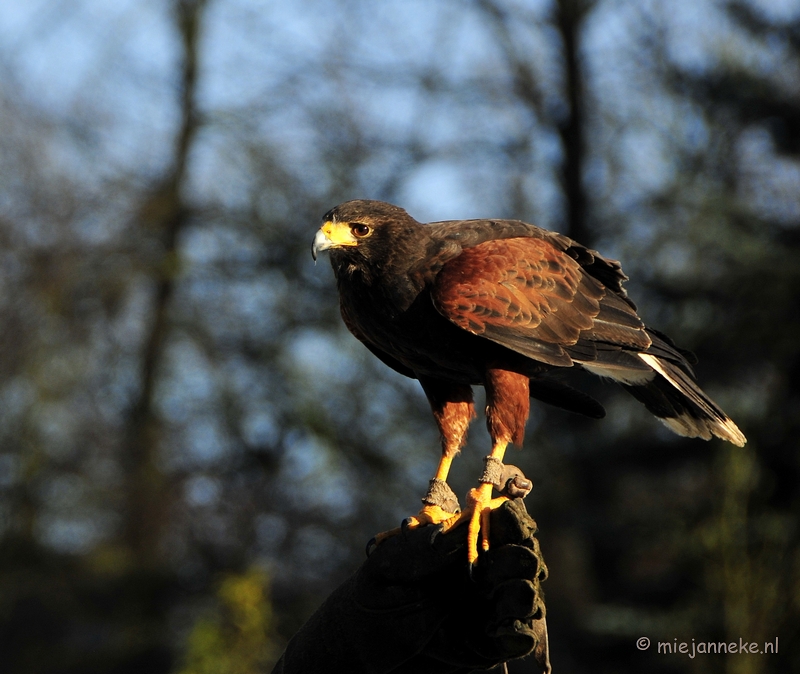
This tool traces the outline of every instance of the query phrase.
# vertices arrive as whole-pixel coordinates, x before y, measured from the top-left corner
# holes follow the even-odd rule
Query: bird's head
[[[384,265],[397,258],[412,241],[419,240],[424,228],[401,208],[381,201],[355,200],[338,205],[323,216],[323,224],[316,234],[312,246],[312,255],[315,261],[321,251],[330,250],[334,269],[343,265],[359,268]]]

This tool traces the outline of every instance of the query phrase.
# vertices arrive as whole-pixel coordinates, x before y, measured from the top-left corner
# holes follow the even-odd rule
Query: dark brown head
[[[426,229],[401,208],[381,201],[365,200],[356,200],[343,203],[329,211],[323,218],[323,225],[317,233],[312,246],[312,256],[316,259],[319,252],[330,249],[332,265],[338,274],[343,269],[359,269],[369,274],[379,269],[402,267],[402,260],[410,260],[412,255],[422,248],[427,237]]]

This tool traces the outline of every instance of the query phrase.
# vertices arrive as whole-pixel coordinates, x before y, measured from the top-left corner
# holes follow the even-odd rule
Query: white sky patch
[[[186,501],[189,505],[199,507],[215,505],[219,499],[221,492],[221,486],[219,480],[203,474],[191,476],[184,485],[184,493]]]
[[[670,58],[684,68],[702,71],[711,65],[708,46],[719,34],[720,23],[727,21],[716,7],[716,3],[705,0],[675,3],[664,0],[670,7],[669,12],[664,12],[663,16],[669,21],[668,45]]]
[[[315,330],[304,330],[296,335],[290,342],[288,348],[292,358],[308,378],[310,385],[325,387],[336,381],[343,381],[348,380],[358,373],[353,361],[353,354],[347,343],[343,343],[337,338],[325,333]]]
[[[469,191],[460,165],[436,161],[422,164],[408,178],[401,192],[401,201],[409,212],[417,219],[423,222],[468,217],[464,214],[474,213],[482,206],[475,201],[473,193]]]
[[[189,457],[199,466],[208,466],[223,458],[227,454],[229,449],[227,437],[216,420],[211,418],[200,418],[187,425],[184,430]]]
[[[35,537],[44,544],[59,552],[78,555],[86,553],[111,534],[114,526],[114,517],[107,511],[102,511],[89,510],[72,516],[46,512],[37,519],[35,529]]]
[[[666,161],[666,154],[659,136],[644,130],[632,129],[622,137],[623,146],[622,150],[628,157],[630,164],[628,168],[628,175],[638,183],[634,191],[638,193],[656,191],[674,177],[673,167]]]
[[[174,420],[173,412],[180,408],[193,408],[207,401],[214,394],[215,388],[214,376],[209,361],[194,344],[187,339],[169,346],[167,359],[170,370],[170,378],[162,383],[164,390],[158,392],[157,399],[161,408]],[[173,409],[173,403],[179,406]],[[180,418],[185,418],[181,413]]]
[[[695,261],[695,249],[681,240],[675,240],[668,242],[661,247],[658,252],[655,266],[666,275],[679,278],[691,271],[693,262]]]
[[[792,20],[800,18],[800,3],[796,0],[749,0],[750,4],[758,8],[758,10],[771,20],[777,22],[788,22]]]
[[[275,445],[278,441],[280,432],[280,428],[269,408],[268,410],[265,405],[259,407],[251,413],[247,414],[242,421],[242,435],[245,441],[250,445],[258,447],[262,446],[271,447]]]
[[[336,460],[336,455],[324,441],[312,436],[305,436],[287,445],[283,458],[281,470],[286,477],[284,481],[287,496],[298,508],[309,508],[320,506],[330,510],[330,514],[334,519],[348,516],[354,508],[353,484],[347,473]]]
[[[739,148],[742,178],[740,188],[744,200],[765,217],[787,225],[796,226],[800,219],[800,164],[793,158],[783,157],[776,154],[772,137],[765,128],[752,128],[741,137]]]

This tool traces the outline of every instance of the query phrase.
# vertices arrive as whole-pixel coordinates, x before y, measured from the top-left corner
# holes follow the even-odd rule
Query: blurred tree
[[[712,175],[719,176],[723,206],[714,209],[726,227],[712,253],[718,266],[692,290],[692,301],[712,302],[725,311],[705,327],[710,342],[722,342],[733,357],[747,364],[740,414],[762,419],[754,424],[748,451],[718,449],[717,470],[719,493],[716,522],[703,528],[710,557],[709,582],[721,595],[725,637],[750,633],[755,641],[766,642],[780,634],[785,645],[783,665],[747,658],[729,658],[726,671],[738,673],[764,672],[776,667],[797,668],[800,664],[790,645],[798,643],[798,601],[791,598],[800,581],[798,562],[798,449],[796,408],[800,395],[795,374],[800,366],[800,324],[797,319],[800,294],[797,259],[800,212],[797,199],[800,176],[796,131],[800,122],[800,90],[797,78],[784,78],[784,69],[797,71],[800,66],[800,24],[771,19],[763,11],[742,2],[730,2],[725,10],[748,43],[773,49],[783,66],[765,74],[752,66],[744,54],[729,54],[715,67],[699,73],[676,67],[666,74],[673,87],[705,110],[714,131],[715,150],[707,156]]]
[[[0,11],[0,648],[9,672],[158,672],[263,666],[278,654],[256,646],[264,632],[273,646],[288,635],[360,560],[365,540],[414,510],[438,455],[435,432],[417,384],[388,372],[342,329],[328,266],[312,267],[308,248],[320,214],[353,196],[383,198],[402,204],[418,219],[490,216],[520,217],[570,234],[623,261],[644,317],[700,355],[699,378],[751,438],[745,451],[676,438],[656,426],[639,405],[601,383],[579,383],[602,399],[610,414],[601,424],[536,406],[519,464],[538,485],[529,499],[551,573],[547,589],[553,665],[566,671],[787,671],[798,668],[798,446],[798,228],[800,213],[798,11],[742,2],[616,3],[612,1],[384,3],[321,0],[259,5],[237,0],[110,3],[6,3]],[[780,655],[677,660],[635,650],[641,635],[657,638],[781,639]],[[478,423],[452,477],[462,493],[478,473],[487,438]]]
[[[158,563],[164,525],[163,514],[169,507],[170,490],[158,465],[160,425],[154,406],[155,387],[169,330],[169,310],[180,265],[178,241],[189,222],[190,208],[183,196],[190,154],[200,121],[196,105],[202,21],[205,5],[205,0],[176,0],[173,8],[180,47],[179,123],[172,151],[172,157],[164,175],[145,197],[133,226],[141,228],[143,246],[151,250],[141,258],[149,267],[147,274],[155,282],[149,312],[152,317],[143,344],[138,389],[127,412],[123,451],[126,496],[125,537],[136,566],[146,569]]]
[[[728,657],[715,663],[696,662],[702,672],[714,667],[731,672],[781,671],[797,667],[790,644],[797,642],[797,602],[789,599],[797,585],[797,441],[793,421],[797,395],[791,383],[798,356],[796,230],[800,220],[798,193],[800,175],[790,133],[776,136],[774,129],[792,129],[800,118],[798,79],[784,77],[786,69],[796,73],[800,62],[796,41],[789,39],[797,25],[773,19],[751,5],[731,3],[722,8],[732,30],[701,63],[688,63],[671,41],[669,22],[646,10],[638,17],[639,25],[649,27],[638,44],[642,61],[654,69],[676,108],[670,123],[652,124],[665,141],[647,147],[663,163],[665,145],[670,147],[668,178],[642,194],[621,226],[642,250],[642,223],[650,220],[648,265],[627,264],[628,271],[647,281],[648,308],[659,318],[653,320],[699,354],[702,380],[720,381],[721,402],[747,429],[749,443],[744,450],[722,446],[715,450],[715,461],[704,468],[696,460],[683,459],[685,478],[710,487],[710,503],[688,503],[677,492],[663,497],[669,508],[690,505],[688,519],[667,525],[647,555],[660,551],[683,561],[687,581],[698,563],[705,566],[706,583],[692,590],[686,587],[670,597],[671,616],[652,624],[651,634],[688,639],[700,633],[731,642],[745,635],[762,644],[780,634],[786,649],[779,658]],[[657,458],[643,482],[657,491],[665,461]],[[760,71],[754,64],[753,53],[770,49],[776,67]]]

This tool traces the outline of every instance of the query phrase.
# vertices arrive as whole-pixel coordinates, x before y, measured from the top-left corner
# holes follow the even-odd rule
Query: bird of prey
[[[445,530],[469,520],[468,555],[470,565],[478,559],[478,533],[483,526],[482,547],[489,547],[485,526],[492,501],[492,463],[501,464],[507,444],[522,444],[531,397],[596,419],[605,415],[602,406],[590,397],[546,375],[560,368],[579,368],[619,383],[676,434],[708,440],[715,436],[741,446],[747,441],[735,424],[697,385],[692,367],[693,356],[641,321],[622,284],[627,279],[618,263],[562,235],[518,220],[485,219],[419,223],[400,207],[379,201],[353,200],[329,210],[313,242],[312,255],[328,249],[339,292],[341,313],[346,326],[375,356],[396,371],[421,382],[442,437],[442,456],[421,510],[412,525],[443,522]],[[472,389],[477,384],[486,390],[486,418],[492,446],[479,487],[470,491],[466,510],[456,515],[443,509],[437,495],[445,485],[451,463],[465,443],[467,430],[474,414]]]

